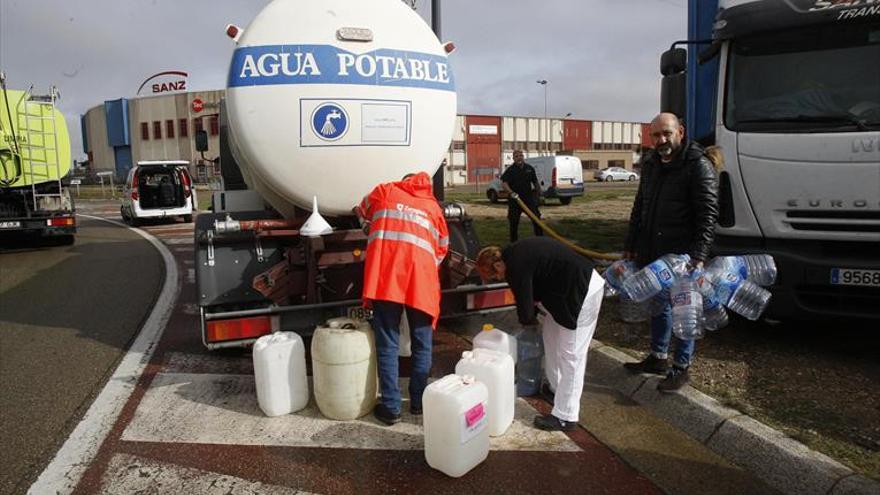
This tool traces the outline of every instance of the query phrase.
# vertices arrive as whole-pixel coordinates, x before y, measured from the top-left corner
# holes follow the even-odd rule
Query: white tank
[[[451,477],[460,477],[485,460],[489,450],[489,437],[487,408],[488,392],[486,386],[471,376],[462,376],[451,374],[426,386],[423,397],[423,414],[425,453],[427,464]]]
[[[352,420],[371,412],[376,402],[377,390],[377,359],[373,332],[368,322],[347,318],[335,318],[328,321],[326,326],[318,326],[312,338],[311,348],[313,383],[316,402],[322,414],[330,419],[343,420]]]
[[[268,416],[277,416],[291,413],[305,408],[309,401],[309,397],[304,344],[302,338],[294,332],[278,332],[258,338],[253,347],[253,363],[258,403],[263,412]]]
[[[497,351],[505,353],[511,356],[515,365],[517,361],[517,341],[515,337],[497,328],[490,324],[485,324],[481,332],[476,335],[473,340],[473,348],[483,348]]]
[[[275,0],[266,6],[241,34],[230,65],[226,104],[229,114],[229,144],[247,183],[281,213],[291,217],[294,205],[310,209],[313,196],[317,196],[322,214],[345,215],[377,184],[401,179],[406,173],[422,171],[432,174],[437,170],[451,141],[457,105],[453,78],[443,46],[420,16],[400,0],[321,0]]]
[[[510,356],[504,353],[487,349],[478,348],[471,351],[465,351],[455,368],[455,375],[470,375],[487,386],[488,394],[487,412],[489,420],[488,427],[489,435],[494,437],[503,435],[511,424],[514,417],[516,394],[515,386],[514,363]]]

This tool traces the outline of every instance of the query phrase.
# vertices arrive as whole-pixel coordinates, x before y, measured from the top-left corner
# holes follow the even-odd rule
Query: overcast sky
[[[649,121],[659,106],[659,54],[673,42],[686,36],[686,0],[442,0],[442,40],[455,42],[458,50],[450,57],[459,98],[459,114],[544,116],[544,92],[536,79],[548,79],[549,115],[560,117],[571,111],[573,118],[598,120]],[[82,158],[79,115],[106,100],[133,96],[144,79],[162,70],[182,70],[189,73],[189,87],[195,90],[222,89],[233,47],[222,30],[228,22],[245,27],[269,0],[0,0],[0,68],[6,72],[10,88],[23,89],[32,84],[41,91],[53,83],[62,93],[61,107],[70,126],[75,158]],[[430,0],[417,0],[417,9],[424,18],[430,20]]]

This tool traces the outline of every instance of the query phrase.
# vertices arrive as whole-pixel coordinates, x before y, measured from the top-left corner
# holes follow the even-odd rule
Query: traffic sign
[[[201,112],[204,108],[204,103],[200,98],[196,98],[192,100],[191,106],[193,113],[197,113]]]

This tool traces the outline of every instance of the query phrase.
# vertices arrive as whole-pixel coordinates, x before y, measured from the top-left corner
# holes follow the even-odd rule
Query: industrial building
[[[192,174],[202,183],[220,175],[215,163],[219,148],[219,103],[226,90],[208,90],[144,97],[109,100],[88,110],[81,118],[83,142],[91,173],[111,171],[118,177],[124,177],[133,164],[142,160],[185,160],[192,163]],[[647,124],[641,123],[549,118],[476,115],[458,115],[456,121],[453,138],[446,156],[445,176],[447,185],[482,183],[492,180],[512,161],[513,150],[522,149],[528,157],[550,154],[565,154],[578,156],[586,171],[614,166],[632,169],[642,148],[650,145]],[[196,151],[195,133],[204,129],[208,136],[209,151],[202,154]]]

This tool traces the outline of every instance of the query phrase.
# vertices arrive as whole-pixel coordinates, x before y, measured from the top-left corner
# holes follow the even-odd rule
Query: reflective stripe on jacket
[[[360,214],[371,222],[366,255],[363,295],[365,300],[382,300],[401,303],[433,316],[435,326],[440,310],[440,285],[438,268],[447,254],[449,241],[447,226],[442,212],[431,191],[431,178],[423,172],[402,181],[378,185],[358,206]]]

